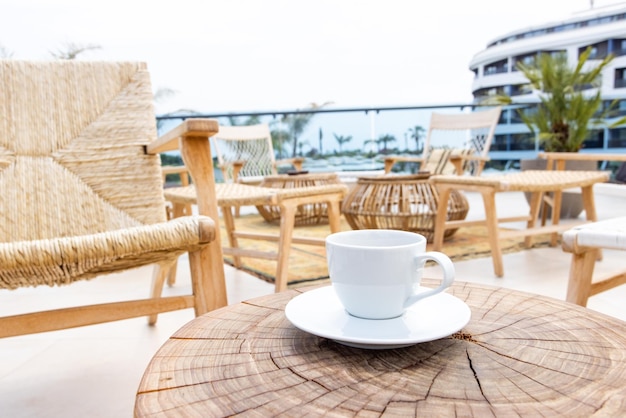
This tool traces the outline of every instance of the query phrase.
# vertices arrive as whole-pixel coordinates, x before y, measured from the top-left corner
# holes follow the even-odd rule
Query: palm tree
[[[342,147],[344,143],[347,143],[351,141],[353,137],[352,136],[348,136],[338,135],[336,133],[332,133],[335,138],[339,146],[339,153],[342,153]]]
[[[424,128],[418,125],[408,129],[408,133],[411,138],[415,140],[416,146],[416,150],[417,154],[420,154],[421,152],[419,145],[420,140],[424,134],[425,130]]]
[[[382,144],[383,144],[382,152],[386,154],[388,151],[387,143],[394,142],[396,141],[396,137],[390,134],[384,134],[386,135],[382,135],[377,139],[377,143]]]
[[[374,139],[368,139],[364,141],[364,148],[365,148],[370,144],[375,144],[377,148],[377,150],[380,154],[380,150],[379,143]]]
[[[272,141],[272,145],[275,152],[277,158],[281,159],[285,150],[285,145],[289,140],[289,132],[280,126],[277,121],[272,121],[274,122],[270,122],[270,130]]]
[[[286,125],[293,144],[292,153],[292,157],[296,157],[298,148],[298,141],[299,137],[303,132],[315,114],[316,113],[300,113],[298,114],[284,115],[281,120]],[[326,102],[320,105],[311,102],[308,109],[313,110],[319,109],[333,102]]]

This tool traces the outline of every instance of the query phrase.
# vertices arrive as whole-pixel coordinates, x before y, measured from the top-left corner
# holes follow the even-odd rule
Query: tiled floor
[[[144,318],[41,334],[0,339],[0,417],[132,417],[135,392],[146,365],[159,346],[178,328],[193,318],[193,311],[187,310],[161,315],[156,327],[148,327]],[[491,257],[455,263],[458,280],[478,282],[496,286],[502,286],[563,299],[565,294],[570,257],[557,248],[535,249],[504,256],[505,278],[494,278]],[[129,273],[77,284],[69,287],[52,289],[39,288],[14,291],[0,291],[0,315],[79,303],[85,300],[96,301],[114,297],[141,297],[148,292],[151,268],[142,268]],[[229,304],[273,292],[274,286],[227,267]],[[603,187],[596,190],[596,202],[600,219],[625,215],[626,189]],[[626,285],[589,299],[589,308],[626,320]],[[526,205],[521,193],[500,194],[497,205],[500,215],[524,212]],[[624,265],[623,259],[624,253],[605,251],[603,262],[598,264],[598,269],[607,271]],[[188,289],[189,283],[185,262],[180,262],[178,280],[175,287],[166,289],[167,293],[174,294]],[[482,202],[478,196],[470,193],[470,217],[482,216]],[[427,276],[437,277],[437,268],[427,270]]]

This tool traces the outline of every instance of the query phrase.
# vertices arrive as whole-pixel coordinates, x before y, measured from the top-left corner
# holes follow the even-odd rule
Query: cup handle
[[[439,287],[423,292],[415,294],[408,298],[404,305],[405,308],[424,298],[428,297],[441,292],[453,284],[455,276],[455,271],[453,263],[448,256],[440,252],[432,251],[430,252],[426,252],[415,257],[415,261],[419,267],[428,260],[434,261],[440,265],[443,271],[443,278]]]

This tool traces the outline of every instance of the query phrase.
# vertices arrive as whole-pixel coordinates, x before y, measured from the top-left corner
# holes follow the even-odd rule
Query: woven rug
[[[291,251],[289,263],[288,286],[293,286],[328,280],[328,273],[324,247],[318,246],[294,244]],[[461,228],[449,239],[444,242],[442,252],[446,254],[454,261],[458,261],[491,256],[490,247],[488,242],[486,228],[481,226]],[[276,261],[270,260],[248,258],[244,257],[242,261],[244,265],[243,270],[263,280],[273,283],[276,269]],[[279,230],[279,225],[266,223],[259,215],[245,215],[235,219],[237,231],[251,231],[270,234],[277,234]],[[294,236],[323,238],[330,233],[328,225],[316,225],[314,226],[297,226],[294,231]],[[277,247],[276,242],[244,239],[239,239],[240,247],[264,251],[275,251]],[[501,239],[501,248],[503,253],[511,253],[525,249],[523,238]],[[549,246],[549,235],[533,236],[533,248]],[[341,230],[352,230],[342,216]],[[226,239],[225,230],[222,223],[221,228],[221,239]],[[232,265],[232,257],[225,256],[226,262]],[[432,250],[432,244],[428,244],[427,250]]]

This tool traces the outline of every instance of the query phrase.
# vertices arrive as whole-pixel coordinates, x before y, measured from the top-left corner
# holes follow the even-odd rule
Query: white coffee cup
[[[408,307],[422,299],[441,292],[453,284],[455,273],[453,263],[445,254],[438,252],[426,252],[426,238],[420,234],[396,230],[373,229],[347,231],[331,234],[326,239],[326,246],[329,274],[335,292],[348,313],[354,316],[367,319],[387,319],[401,316]],[[432,260],[438,263],[443,271],[443,279],[439,287],[426,291],[419,291],[424,265],[427,260]]]

